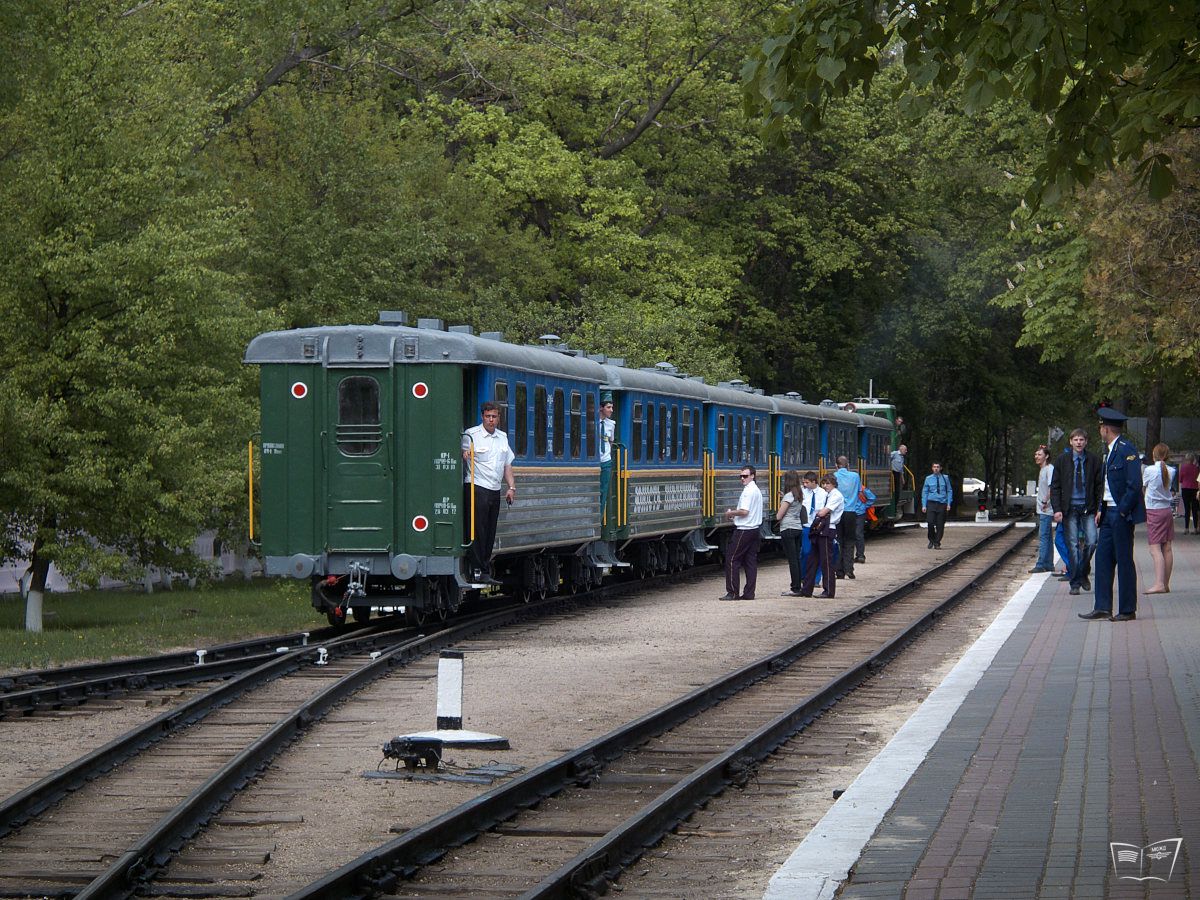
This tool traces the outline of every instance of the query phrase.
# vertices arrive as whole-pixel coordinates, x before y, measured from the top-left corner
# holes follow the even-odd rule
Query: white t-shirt
[[[1042,515],[1052,515],[1053,511],[1050,499],[1050,492],[1054,468],[1053,464],[1048,464],[1039,469],[1036,498],[1037,502],[1037,514]]]
[[[816,511],[824,508],[826,504],[827,491],[819,486],[812,489],[804,489],[804,504],[805,508],[808,512],[808,523],[806,527],[810,527],[815,517]]]
[[[824,508],[830,509],[829,518],[829,525],[834,526],[838,524],[841,518],[845,508],[845,498],[840,490],[835,490],[831,491],[827,491]]]
[[[780,521],[780,530],[801,530],[803,526],[802,517],[802,512],[805,508],[803,504],[803,491],[799,500],[790,491],[783,496],[782,501],[789,505],[784,516]]]
[[[484,426],[480,424],[469,429],[463,434],[471,440],[474,450],[474,481],[478,487],[490,490],[499,490],[503,481],[505,467],[513,461],[515,456],[508,442],[507,435],[498,429],[489,434]],[[464,483],[471,483],[471,467],[469,461],[464,466]]]
[[[614,419],[610,418],[600,420],[600,463],[611,462],[611,446],[615,438],[615,428],[616,424]]]
[[[1171,484],[1176,481],[1176,468],[1168,465],[1168,483],[1164,485],[1162,479],[1160,463],[1156,462],[1151,465],[1143,467],[1142,475],[1145,492],[1144,496],[1146,509],[1170,509],[1172,504]]]
[[[736,528],[748,530],[760,527],[763,517],[763,502],[761,490],[754,481],[750,481],[744,486],[736,508],[748,510],[747,515],[733,517],[733,523]]]

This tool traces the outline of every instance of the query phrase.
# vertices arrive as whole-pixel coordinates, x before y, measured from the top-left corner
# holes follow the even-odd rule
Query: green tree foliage
[[[1115,162],[1135,161],[1152,197],[1166,196],[1175,181],[1170,154],[1147,148],[1172,133],[1200,125],[1200,9],[1194,1],[1163,3],[1152,0],[1113,0],[1073,5],[1041,0],[1003,0],[997,4],[935,0],[912,3],[885,3],[880,0],[807,0],[789,3],[745,66],[746,102],[768,134],[778,134],[784,120],[795,116],[806,129],[821,124],[829,99],[845,96],[853,87],[868,89],[880,71],[896,59],[905,70],[903,104],[916,119],[930,109],[929,86],[944,90],[960,84],[963,107],[972,114],[999,100],[1015,97],[1046,118],[1045,135],[1030,197],[1053,202]]]
[[[14,23],[23,51],[9,56],[14,81],[0,109],[0,335],[7,349],[1,366],[0,503],[7,551],[21,541],[32,548],[33,591],[41,592],[50,561],[85,582],[148,562],[188,569],[187,547],[203,524],[227,524],[249,417],[238,354],[256,324],[244,304],[233,264],[239,250],[241,212],[233,200],[197,168],[194,148],[210,123],[207,92],[188,77],[187,67],[167,64],[182,51],[173,41],[180,32],[151,17],[123,15],[114,4],[28,5]]]

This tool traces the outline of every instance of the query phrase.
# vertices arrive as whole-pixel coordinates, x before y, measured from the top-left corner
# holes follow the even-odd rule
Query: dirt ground
[[[839,580],[836,600],[781,598],[788,585],[787,565],[780,557],[764,557],[755,602],[717,602],[725,587],[721,578],[708,578],[577,609],[552,619],[510,627],[465,644],[464,727],[505,736],[511,751],[448,750],[452,763],[464,767],[496,761],[532,768],[737,667],[792,642],[835,616],[895,587],[925,568],[986,536],[986,528],[948,527],[941,551],[928,551],[923,530],[905,530],[867,540],[867,562],[856,566],[856,581]],[[307,738],[282,754],[254,785],[234,799],[223,818],[287,809],[305,821],[238,829],[246,842],[270,848],[270,859],[254,882],[257,894],[281,894],[393,837],[392,830],[412,827],[487,789],[475,785],[367,780],[362,773],[381,764],[381,744],[394,736],[436,727],[436,659],[429,658],[380,681],[312,728]],[[154,698],[135,698],[67,716],[41,716],[0,722],[0,797],[9,794],[163,709]],[[918,699],[908,698],[871,726],[884,743],[914,709]],[[828,772],[818,794],[854,776]],[[981,632],[991,617],[975,615]],[[936,684],[937,672],[928,671],[929,686]]]

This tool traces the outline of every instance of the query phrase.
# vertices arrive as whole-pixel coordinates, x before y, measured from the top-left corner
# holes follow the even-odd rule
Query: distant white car
[[[963,478],[962,487],[962,497],[973,495],[977,492],[986,492],[986,483],[980,479],[972,477]]]

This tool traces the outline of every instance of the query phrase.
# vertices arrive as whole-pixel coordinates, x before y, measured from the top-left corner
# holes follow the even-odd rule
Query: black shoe
[[[1082,582],[1082,587],[1084,591],[1092,591],[1092,586],[1089,578],[1085,577]]]
[[[1131,612],[1129,613],[1122,613],[1111,617],[1111,621],[1115,622],[1136,620],[1136,612]]]
[[[720,598],[717,598],[721,601],[734,601],[738,600],[738,596],[728,593]]]
[[[1057,573],[1053,576],[1057,579],[1062,580],[1069,580],[1070,577],[1069,573],[1063,572],[1065,573]]]
[[[941,549],[941,545],[940,541],[935,543],[934,548],[939,550]]]
[[[1069,591],[1069,594],[1073,596],[1078,595],[1082,592],[1078,586],[1072,586]]]
[[[846,577],[844,573],[837,572],[839,573],[835,573],[835,578],[838,579],[843,579]]]
[[[859,556],[855,557],[855,562],[861,564],[866,562],[865,556]]]
[[[846,578],[850,580],[855,580],[856,576],[852,573],[847,573]]]
[[[927,545],[927,549],[934,549],[934,543],[933,541],[929,541]]]
[[[823,599],[833,599],[833,595],[827,592],[824,592],[817,596]]]
[[[1048,572],[1053,571],[1047,568],[1035,566],[1035,567],[1029,570],[1029,574],[1036,574]]]
[[[1098,610],[1093,610],[1087,613],[1078,613],[1079,618],[1086,620],[1108,619],[1110,616],[1109,612]],[[1078,593],[1077,589],[1073,589],[1073,593]]]

